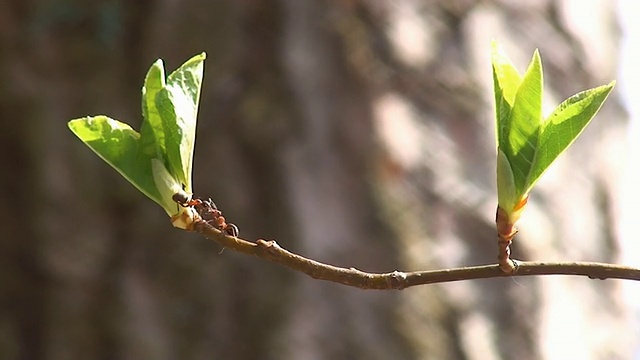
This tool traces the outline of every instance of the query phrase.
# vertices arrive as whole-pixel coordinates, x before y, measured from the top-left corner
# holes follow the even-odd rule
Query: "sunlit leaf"
[[[506,134],[508,121],[510,117],[516,95],[522,81],[522,78],[515,67],[506,55],[501,50],[495,42],[492,42],[492,62],[494,85],[494,90],[496,106],[496,141],[507,138]]]
[[[193,218],[189,210],[177,205],[172,198],[175,193],[185,193],[190,196],[192,191],[192,167],[198,106],[203,75],[203,65],[206,55],[202,53],[189,60],[165,79],[163,64],[161,60],[156,61],[147,73],[142,91],[142,110],[143,118],[140,134],[128,125],[105,116],[86,117],[69,121],[68,125],[72,132],[144,194],[163,207],[172,218],[173,225],[186,229]]]
[[[496,130],[498,158],[497,168],[498,198],[499,207],[506,215],[511,224],[503,224],[505,229],[510,227],[519,217],[526,205],[529,193],[535,184],[557,157],[571,145],[598,111],[614,86],[614,82],[607,85],[581,92],[564,101],[548,118],[544,119],[542,113],[542,100],[543,80],[542,65],[539,53],[535,51],[525,74],[521,77],[506,55],[493,43],[492,62],[496,108]]]
[[[189,60],[168,77],[166,85],[158,92],[155,101],[164,128],[166,153],[171,171],[183,185],[186,192],[191,193],[192,180],[191,178],[197,116],[201,85],[203,76],[203,63],[205,59],[204,53]]]
[[[541,62],[537,50],[530,64],[517,91],[514,104],[508,122],[502,125],[506,130],[503,135],[507,138],[499,142],[510,163],[514,176],[515,184],[517,193],[522,194],[527,187],[528,176],[532,169],[538,147],[539,130],[542,123],[542,89],[543,83]]]
[[[544,172],[558,156],[564,152],[578,137],[599,110],[613,88],[616,82],[612,82],[606,85],[581,92],[569,98],[559,105],[555,110],[545,121],[541,129],[539,144],[539,149],[535,163],[528,180],[529,187],[527,191],[532,187]]]
[[[105,116],[97,116],[72,120],[68,124],[71,131],[99,156],[116,170],[139,190],[147,196],[162,206],[163,202],[160,194],[152,176],[151,159],[155,157],[155,151],[146,151],[142,146],[141,135],[128,125]]]

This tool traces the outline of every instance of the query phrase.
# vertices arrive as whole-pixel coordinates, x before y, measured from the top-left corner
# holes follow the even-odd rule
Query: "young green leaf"
[[[155,152],[144,151],[140,134],[128,125],[105,116],[97,116],[72,120],[68,124],[71,131],[99,156],[116,170],[139,190],[158,204],[162,205],[162,199],[153,179],[151,167],[151,159],[155,156]]]
[[[206,55],[203,53],[190,59],[165,80],[163,64],[161,60],[156,61],[147,73],[142,91],[142,108],[143,118],[140,134],[128,125],[104,116],[88,117],[72,120],[68,124],[70,129],[97,154],[113,167],[139,190],[164,208],[171,217],[174,226],[187,229],[194,220],[193,209],[178,206],[172,197],[177,193],[187,193],[190,197],[192,189],[192,179],[191,175],[198,105],[203,75],[203,65]]]
[[[506,209],[512,209],[515,207],[519,200],[520,195],[516,191],[514,176],[508,159],[500,147],[498,148],[497,161],[497,182],[499,207]]]
[[[191,177],[197,115],[203,72],[203,64],[205,57],[204,53],[189,60],[168,77],[166,85],[158,92],[155,101],[164,128],[166,152],[168,158],[171,171],[183,185],[186,192],[191,193],[192,181]]]
[[[518,219],[526,204],[529,193],[540,177],[558,156],[568,148],[599,110],[613,87],[614,83],[581,92],[564,101],[548,118],[542,119],[542,102],[543,77],[541,60],[537,49],[525,74],[522,78],[506,56],[494,42],[492,52],[492,62],[496,108],[496,130],[498,153],[497,175],[498,179],[498,204],[508,222],[504,224],[498,224],[498,228],[509,229],[507,235],[512,237],[515,233],[512,226]]]
[[[161,118],[155,103],[156,96],[165,86],[165,79],[164,66],[162,60],[158,59],[150,68],[146,75],[144,84],[142,90],[142,106],[143,120],[140,132],[143,139],[143,146],[150,152],[154,151],[160,159],[166,154],[165,135]]]
[[[538,142],[539,130],[542,123],[542,90],[543,82],[541,61],[537,49],[517,91],[514,104],[509,121],[503,125],[507,130],[505,139],[499,143],[509,160],[514,176],[517,194],[523,194],[528,185],[527,180],[532,168],[538,148]]]
[[[492,63],[494,83],[494,88],[496,107],[496,141],[507,138],[507,130],[506,126],[512,110],[516,95],[522,81],[522,78],[515,67],[506,55],[501,50],[495,42],[492,42]]]
[[[606,85],[581,92],[569,98],[559,105],[555,110],[545,121],[540,131],[539,149],[536,160],[528,180],[529,186],[526,192],[530,191],[540,177],[556,158],[561,154],[573,143],[586,127],[591,120],[599,110],[615,85],[615,80]]]

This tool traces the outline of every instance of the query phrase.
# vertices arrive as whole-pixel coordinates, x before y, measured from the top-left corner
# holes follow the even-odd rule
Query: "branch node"
[[[512,265],[512,270],[510,274],[513,275],[515,275],[518,271],[520,267],[520,261],[513,259],[509,259]]]
[[[261,248],[268,248],[273,246],[273,243],[276,242],[272,240],[268,241],[264,239],[258,239],[256,242],[257,246]]]
[[[390,275],[389,282],[391,288],[395,289],[400,290],[404,289],[406,285],[407,275],[406,273],[402,272],[395,270],[397,271],[393,271]]]
[[[256,245],[263,251],[272,255],[276,255],[281,249],[281,248],[277,243],[275,240],[271,240],[259,239],[256,241]]]
[[[506,274],[510,275],[514,275],[517,272],[518,268],[518,264],[513,260],[509,258],[505,258],[507,259],[501,259],[500,263],[499,261],[499,266],[502,271]]]

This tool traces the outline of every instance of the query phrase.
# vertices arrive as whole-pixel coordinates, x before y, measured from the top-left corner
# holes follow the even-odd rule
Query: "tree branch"
[[[522,262],[513,260],[517,266],[513,273],[503,273],[498,264],[428,271],[405,272],[395,271],[388,273],[367,273],[354,268],[342,268],[318,262],[290,252],[282,248],[273,240],[258,239],[256,243],[226,235],[209,224],[205,221],[196,221],[193,230],[217,242],[222,246],[243,253],[253,255],[306,274],[315,279],[320,279],[363,289],[377,289],[381,290],[402,289],[413,286],[437,283],[487,278],[518,276],[549,275],[571,275],[586,276],[593,279],[615,279],[640,280],[640,269],[612,264],[589,262],[570,262],[560,263],[538,262]]]

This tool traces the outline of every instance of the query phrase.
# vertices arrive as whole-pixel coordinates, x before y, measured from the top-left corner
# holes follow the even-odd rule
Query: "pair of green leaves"
[[[190,59],[166,78],[162,60],[157,60],[148,71],[142,90],[142,108],[143,120],[139,133],[126,124],[103,115],[72,120],[68,124],[71,131],[139,190],[162,207],[172,218],[173,225],[180,228],[188,228],[193,220],[193,213],[191,209],[181,207],[172,199],[174,194],[182,194],[189,198],[192,192],[192,165],[198,107],[202,83],[204,62],[206,55],[203,53]]]
[[[165,209],[175,227],[188,228],[193,220],[191,209],[178,207],[173,198],[174,194],[192,195],[191,176],[197,114],[205,57],[204,53],[192,58],[165,79],[162,60],[156,61],[148,71],[142,91],[142,104],[143,122],[139,133],[126,124],[104,116],[87,117],[70,121],[69,128],[95,152],[142,192]],[[518,219],[533,186],[555,159],[571,145],[598,111],[613,87],[614,83],[581,92],[567,99],[547,118],[542,117],[542,100],[543,80],[541,60],[537,50],[523,77],[509,59],[493,43],[492,60],[496,106],[498,209],[503,227],[499,232],[512,236],[515,232],[513,225]]]
[[[616,82],[577,93],[564,101],[545,119],[542,114],[543,73],[540,56],[537,49],[526,71],[522,77],[506,55],[499,50],[495,42],[492,47],[492,59],[495,99],[496,103],[496,130],[498,154],[497,168],[498,202],[499,209],[505,212],[511,225],[517,221],[523,209],[531,189],[556,158],[572,144],[599,110]]]

